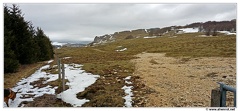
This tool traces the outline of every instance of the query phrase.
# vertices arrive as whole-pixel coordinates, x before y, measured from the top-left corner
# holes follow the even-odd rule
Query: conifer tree
[[[21,11],[17,5],[14,5],[11,7],[4,6],[4,73],[15,72],[16,72],[20,64],[29,64],[34,63],[40,61],[48,60],[52,58],[53,58],[53,47],[52,47],[50,39],[45,35],[42,29],[38,28],[36,32],[31,22],[25,21]]]
[[[18,61],[14,52],[11,48],[13,40],[14,37],[12,36],[11,32],[8,27],[9,27],[10,18],[10,14],[8,9],[5,5],[4,8],[4,73],[12,72],[16,72],[19,66],[19,61]]]
[[[19,66],[19,62],[16,57],[14,52],[11,48],[10,45],[11,47],[11,38],[14,38],[11,36],[11,32],[6,30],[4,30],[4,73],[12,72],[16,72]]]
[[[21,64],[28,64],[33,63],[35,62],[35,58],[34,53],[35,55],[35,49],[33,49],[37,46],[34,46],[33,35],[29,30],[29,22],[27,22],[25,21],[23,15],[22,17],[21,11],[18,6],[14,5],[13,6],[10,11],[10,25],[11,23],[10,29],[12,30],[12,34],[14,35],[12,48],[15,52],[17,58]]]
[[[41,28],[37,28],[36,35],[35,39],[40,49],[40,51],[38,55],[40,57],[38,57],[40,61],[52,59],[50,58],[53,58],[53,47],[52,47],[50,39],[46,36]]]

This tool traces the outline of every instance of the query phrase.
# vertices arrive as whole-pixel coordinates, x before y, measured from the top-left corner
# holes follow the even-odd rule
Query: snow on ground
[[[158,36],[149,36],[151,37],[147,36],[142,38],[156,38]]]
[[[116,50],[117,52],[121,52],[127,50],[127,48],[122,48],[124,49]]]
[[[112,34],[109,34],[110,38],[108,39],[112,40],[113,38]]]
[[[53,62],[55,60],[49,60],[47,63],[49,64]]]
[[[63,59],[68,59],[73,57],[63,57]]]
[[[126,95],[127,96],[123,97],[125,100],[125,104],[124,102],[125,106],[126,107],[132,107],[132,101],[133,103],[132,98],[133,95],[132,90],[133,86],[126,86],[126,85],[123,87],[122,88],[124,91]],[[131,79],[131,76],[129,76],[125,78],[125,83],[128,84],[132,84],[132,82],[127,81]]]
[[[170,38],[176,38],[178,36],[169,36],[171,37],[167,37]]]
[[[185,28],[181,29],[178,30],[181,30],[185,33],[195,33],[199,31],[199,28]]]
[[[228,31],[219,31],[217,32],[223,33],[227,35],[236,35],[236,33],[232,33]]]
[[[30,76],[26,78],[22,78],[17,84],[16,82],[16,86],[12,88],[13,91],[18,92],[14,101],[9,100],[9,106],[12,107],[19,107],[20,104],[24,101],[34,101],[34,98],[42,96],[45,94],[55,94],[55,90],[59,87],[55,87],[48,85],[44,87],[37,87],[36,84],[32,83],[41,79],[42,81],[43,79],[42,84],[45,84],[51,81],[54,81],[58,79],[58,74],[53,74],[47,73],[42,70],[47,69],[48,69],[50,65],[45,65],[39,69],[33,74]],[[84,89],[92,84],[96,81],[99,76],[97,75],[93,75],[89,73],[84,72],[84,70],[81,70],[82,65],[78,64],[65,64],[65,72],[66,78],[70,81],[65,85],[69,85],[69,89],[59,94],[58,97],[61,97],[64,101],[73,105],[74,106],[80,106],[90,100],[82,99],[77,99],[75,95],[79,92],[84,91]],[[7,107],[5,103],[4,102],[4,107]],[[25,106],[24,105],[23,103],[20,107],[21,107]]]
[[[11,107],[17,107],[19,106],[21,102],[26,101],[33,101],[34,98],[41,96],[45,94],[55,94],[55,89],[57,89],[57,87],[53,87],[49,85],[45,87],[40,88],[35,86],[31,85],[32,82],[40,80],[40,78],[43,78],[47,80],[42,83],[44,84],[48,82],[56,80],[58,75],[54,74],[55,75],[51,74],[41,71],[50,67],[48,66],[50,65],[45,65],[39,69],[33,74],[27,78],[22,78],[17,84],[16,82],[16,86],[12,88],[13,91],[18,92],[14,101],[10,101],[12,102],[8,105]],[[6,107],[6,105],[4,102],[4,107]],[[23,104],[21,107],[24,106]],[[32,96],[34,97],[29,97]]]
[[[75,68],[80,66],[82,65],[67,65],[67,63],[65,67],[66,78],[67,78],[69,82],[65,84],[69,86],[69,89],[57,95],[58,98],[60,98],[67,103],[69,103],[75,107],[77,107],[83,105],[84,103],[89,101],[90,100],[83,99],[79,99],[76,97],[77,93],[84,91],[86,87],[87,87],[94,83],[100,76],[98,75],[92,75],[94,74],[84,72],[84,70],[79,69],[81,68]]]
[[[130,84],[132,84],[132,82],[127,81],[131,79],[131,76],[129,76],[125,78],[125,83]]]
[[[226,34],[227,35],[236,35],[236,33],[232,33],[228,31],[217,31],[217,32]],[[210,36],[205,35],[199,35],[195,37],[217,37],[219,36],[215,36],[209,35]]]
[[[145,32],[148,33],[147,29],[145,29]]]

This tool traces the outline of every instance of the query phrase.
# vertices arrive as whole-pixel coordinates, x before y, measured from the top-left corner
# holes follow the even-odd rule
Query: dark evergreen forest
[[[52,47],[50,39],[45,35],[43,30],[39,27],[35,29],[33,25],[30,21],[25,20],[23,15],[19,6],[13,4],[11,7],[7,6],[4,6],[4,73],[10,73],[17,72],[20,65],[26,64],[30,64],[51,59],[54,57],[53,47]]]

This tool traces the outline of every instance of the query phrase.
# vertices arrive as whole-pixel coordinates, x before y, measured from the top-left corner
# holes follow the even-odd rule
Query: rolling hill
[[[234,19],[230,21],[218,21],[220,22],[214,21],[208,21],[203,23],[201,22],[193,23],[183,26],[172,26],[160,28],[141,29],[132,30],[126,31],[115,32],[112,34],[106,34],[102,36],[97,36],[95,37],[93,42],[88,45],[92,45],[101,44],[105,43],[112,42],[125,39],[141,38],[149,36],[160,36],[167,35],[171,36],[177,33],[183,33],[181,32],[185,29],[194,29],[198,32],[206,32],[223,31],[236,32],[236,19]]]

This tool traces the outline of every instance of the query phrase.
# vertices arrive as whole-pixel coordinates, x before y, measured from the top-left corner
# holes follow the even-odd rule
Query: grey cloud
[[[42,28],[52,41],[60,41],[64,40],[79,41],[93,40],[95,36],[114,33],[114,32],[119,31],[135,29],[160,27],[175,25],[185,25],[194,22],[203,22],[211,20],[227,20],[236,19],[237,13],[237,8],[236,4],[19,4],[20,8],[24,14],[25,20],[32,21],[34,26]]]

